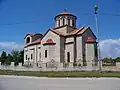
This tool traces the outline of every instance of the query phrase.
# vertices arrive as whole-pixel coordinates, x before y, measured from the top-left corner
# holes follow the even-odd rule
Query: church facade
[[[39,67],[67,67],[82,66],[86,66],[93,65],[96,63],[97,59],[97,46],[96,37],[92,31],[90,27],[82,27],[78,28],[76,27],[76,23],[77,17],[74,15],[70,13],[66,12],[62,12],[54,18],[55,22],[55,27],[53,28],[48,29],[45,34],[37,34],[39,33],[33,34],[27,34],[24,39],[25,44],[24,49],[24,64],[28,64]]]

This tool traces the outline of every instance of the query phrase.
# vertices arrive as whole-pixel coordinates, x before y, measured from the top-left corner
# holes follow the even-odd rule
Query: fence
[[[22,66],[22,62],[21,64],[20,62],[18,66],[14,66],[14,65],[13,61],[10,66],[1,65],[0,63],[0,69],[3,70],[8,70],[23,71],[93,71],[91,70],[96,71],[100,69],[96,66],[88,67],[90,66],[84,66],[70,67],[64,67],[66,68],[61,67],[57,68],[58,67],[54,68],[45,68],[31,67],[26,67]],[[117,63],[116,66],[104,66],[102,67],[102,71],[120,71],[120,63]]]
[[[2,66],[4,65],[0,66],[0,69],[3,70],[9,70],[22,71],[85,71],[98,70],[98,68],[96,67],[91,68],[85,67],[73,67],[59,68],[61,67],[57,68],[36,68],[38,67],[34,68],[36,67],[33,68],[21,66],[22,67],[18,66],[13,66],[15,67],[7,66]]]

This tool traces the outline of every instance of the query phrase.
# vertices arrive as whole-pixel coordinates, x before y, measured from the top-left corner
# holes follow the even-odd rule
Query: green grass
[[[95,71],[45,71],[47,72],[43,71],[19,71],[5,70],[0,70],[0,75],[10,75],[25,76],[30,76],[45,77],[99,77],[97,78],[102,77],[115,77],[120,78],[120,72],[102,72],[102,73]]]

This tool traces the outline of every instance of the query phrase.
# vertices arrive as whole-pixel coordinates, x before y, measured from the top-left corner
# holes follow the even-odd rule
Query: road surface
[[[108,79],[104,78],[51,78],[41,77],[43,78],[35,77],[31,77],[15,76],[0,76],[0,90],[120,90],[120,79],[114,78],[115,79],[111,78],[106,78]]]

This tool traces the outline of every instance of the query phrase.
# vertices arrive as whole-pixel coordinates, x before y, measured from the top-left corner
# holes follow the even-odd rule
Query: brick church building
[[[33,34],[27,34],[24,39],[25,44],[24,49],[24,64],[28,64],[39,67],[65,67],[84,66],[90,66],[94,65],[97,59],[97,46],[96,37],[94,33],[92,31],[90,27],[82,27],[78,28],[76,27],[76,23],[77,17],[74,15],[68,12],[63,12],[54,17],[56,18],[53,19],[55,20],[55,26],[54,28],[50,28],[43,34],[37,34],[39,33]]]

